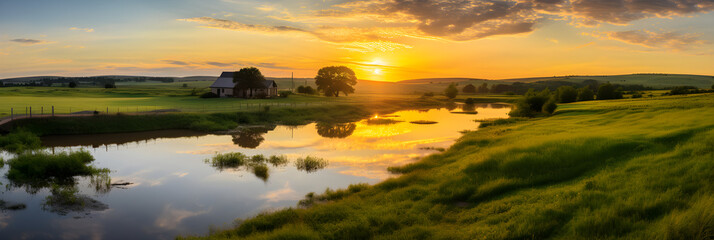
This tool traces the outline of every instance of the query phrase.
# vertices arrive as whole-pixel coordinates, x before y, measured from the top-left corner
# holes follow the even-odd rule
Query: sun
[[[379,75],[383,74],[382,73],[382,69],[377,68],[373,70],[373,73]]]
[[[383,72],[382,66],[386,66],[386,62],[378,58],[377,58],[372,61],[367,63],[367,64],[371,65],[372,68],[373,66],[372,73],[376,75],[381,75]]]

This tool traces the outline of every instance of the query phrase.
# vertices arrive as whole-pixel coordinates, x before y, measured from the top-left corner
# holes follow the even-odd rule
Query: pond
[[[200,235],[208,233],[209,229],[230,227],[236,218],[247,218],[262,212],[293,206],[309,192],[322,193],[326,188],[339,189],[355,183],[374,184],[393,176],[387,171],[387,167],[407,164],[427,155],[437,153],[436,149],[449,147],[461,135],[460,131],[478,129],[477,119],[505,118],[510,109],[508,105],[492,104],[475,105],[476,114],[456,114],[447,109],[434,109],[419,111],[404,111],[345,124],[314,123],[297,127],[283,126],[246,127],[239,130],[218,135],[176,130],[135,133],[44,137],[43,142],[49,151],[61,152],[87,150],[95,157],[94,167],[109,168],[112,185],[100,190],[95,178],[77,177],[75,194],[86,200],[79,208],[64,208],[51,205],[50,197],[59,194],[48,187],[36,189],[14,185],[5,177],[8,165],[0,169],[2,187],[0,197],[3,210],[0,214],[0,236],[4,239],[172,239],[178,235]],[[240,152],[248,156],[258,155],[285,155],[290,163],[277,166],[269,165],[267,176],[260,177],[245,168],[215,168],[205,161],[216,153]],[[326,168],[309,172],[296,169],[294,160],[309,156],[330,161]],[[417,121],[437,121],[432,124],[413,124]],[[3,153],[2,157],[7,160],[13,156]]]

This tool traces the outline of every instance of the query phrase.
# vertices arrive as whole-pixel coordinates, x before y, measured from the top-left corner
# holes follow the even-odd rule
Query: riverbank
[[[287,108],[279,108],[263,107],[250,111],[215,113],[162,113],[140,114],[101,114],[93,116],[63,117],[51,117],[24,119],[16,120],[4,127],[7,132],[17,129],[24,129],[41,136],[53,135],[83,134],[133,132],[172,129],[186,129],[209,132],[220,131],[232,129],[240,125],[267,124],[298,125],[316,121],[323,122],[347,122],[354,121],[378,114],[383,114],[403,110],[442,107],[451,101],[437,97],[427,98],[405,97],[387,98],[357,101],[351,100],[337,100],[345,103],[337,103],[303,107]]]
[[[344,239],[348,238],[413,239],[504,239],[541,238],[586,239],[600,238],[671,239],[696,239],[708,236],[714,227],[714,149],[714,94],[582,102],[561,105],[553,117],[520,121],[502,121],[465,135],[445,152],[427,157],[416,163],[390,169],[403,175],[369,187],[360,185],[343,190],[329,190],[321,195],[312,195],[302,202],[313,207],[286,209],[256,216],[231,229],[214,232],[205,238],[290,239]]]

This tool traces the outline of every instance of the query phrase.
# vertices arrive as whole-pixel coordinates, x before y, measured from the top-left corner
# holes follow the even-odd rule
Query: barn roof
[[[233,82],[233,78],[231,76],[230,78],[226,77],[220,77],[209,87],[212,88],[232,88],[234,87],[236,83]]]
[[[223,72],[219,78],[209,87],[212,88],[233,88],[238,84],[233,82],[233,76],[234,72]],[[267,88],[277,87],[277,85],[275,81],[271,80],[264,80],[263,85]]]

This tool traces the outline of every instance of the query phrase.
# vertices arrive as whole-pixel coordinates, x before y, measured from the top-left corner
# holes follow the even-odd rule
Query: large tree
[[[323,92],[325,96],[331,96],[338,97],[340,92],[343,92],[346,96],[350,93],[354,93],[355,88],[354,90],[353,86],[357,83],[357,78],[353,70],[347,67],[343,66],[332,66],[328,67],[325,67],[319,70],[317,76],[315,77],[317,88],[317,90]]]
[[[266,80],[260,71],[260,70],[254,67],[249,67],[247,68],[243,68],[238,71],[234,73],[233,82],[238,84],[237,88],[242,89],[248,89],[263,88],[264,81]]]

